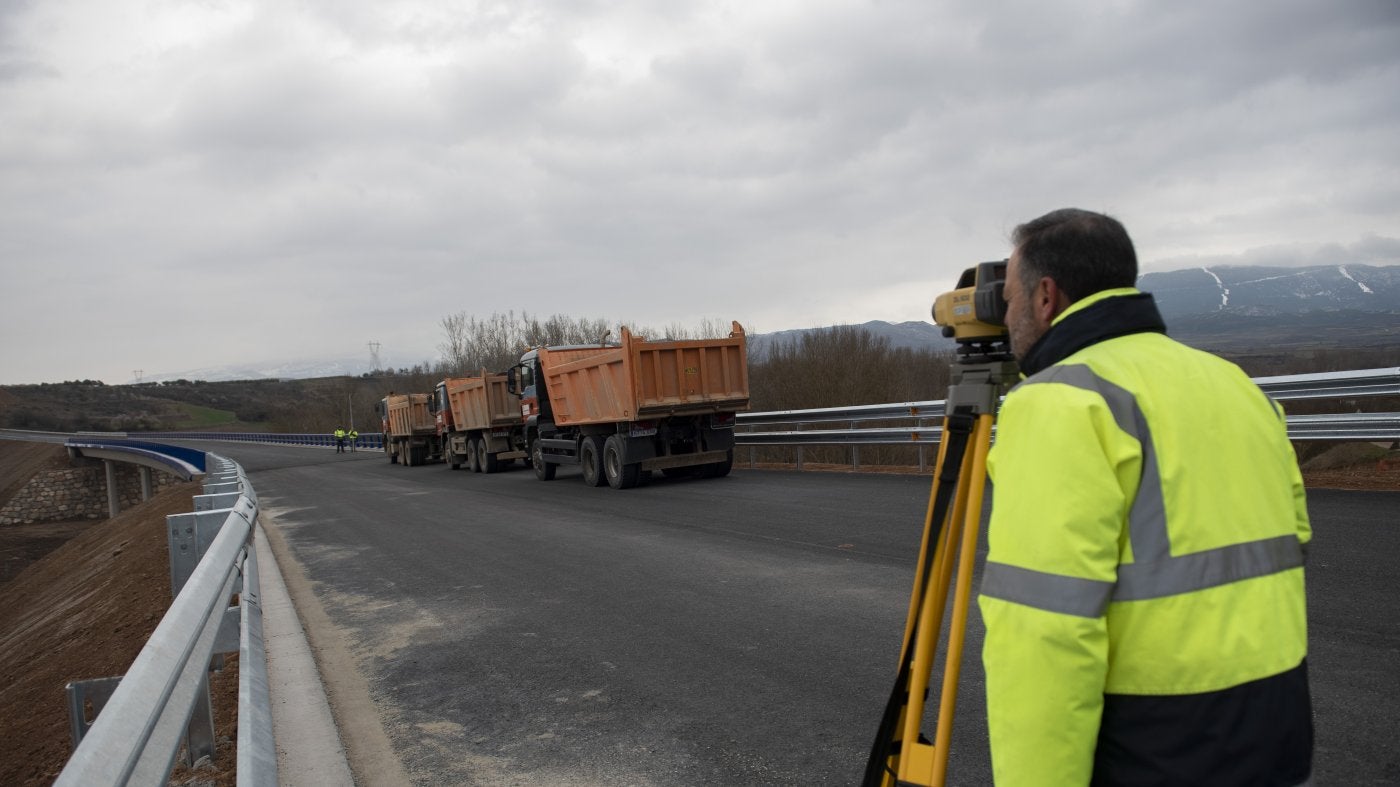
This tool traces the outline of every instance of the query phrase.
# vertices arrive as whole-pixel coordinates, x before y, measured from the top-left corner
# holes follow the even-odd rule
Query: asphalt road
[[[629,491],[588,488],[571,468],[545,484],[524,468],[486,477],[436,466],[392,466],[377,452],[338,455],[327,450],[222,443],[202,445],[243,463],[267,512],[309,579],[331,631],[313,632],[315,640],[344,642],[357,676],[329,674],[325,680],[365,686],[369,702],[347,712],[376,714],[403,768],[416,783],[469,785],[858,784],[898,656],[929,483],[927,477],[744,471],[720,480],[663,480]],[[1309,497],[1316,535],[1308,568],[1318,784],[1396,784],[1400,778],[1400,593],[1393,562],[1400,553],[1400,494],[1316,491]],[[982,699],[981,623],[973,604],[950,765],[952,784],[991,784]]]

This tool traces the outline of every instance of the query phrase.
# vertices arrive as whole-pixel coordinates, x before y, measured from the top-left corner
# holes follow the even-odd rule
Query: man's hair
[[[1013,233],[1013,242],[1020,255],[1022,283],[1029,291],[1041,277],[1051,277],[1072,302],[1106,289],[1135,286],[1137,276],[1137,263],[1134,247],[1123,225],[1111,216],[1074,208],[1067,208],[1051,212],[1018,226]]]

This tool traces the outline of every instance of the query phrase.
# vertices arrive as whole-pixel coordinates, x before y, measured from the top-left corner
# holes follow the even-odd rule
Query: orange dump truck
[[[445,379],[437,384],[435,394],[436,424],[445,459],[455,470],[464,464],[472,471],[490,473],[496,472],[504,463],[527,458],[524,427],[518,396],[508,391],[507,374],[492,374],[483,369],[479,375],[474,377]]]
[[[729,338],[650,342],[623,329],[621,345],[542,348],[528,352],[508,374],[512,391],[520,394],[531,466],[541,480],[551,480],[559,464],[579,464],[587,484],[621,489],[635,486],[647,471],[659,470],[669,475],[695,471],[708,478],[727,475],[732,465],[735,413],[748,409],[749,397],[746,339],[742,327],[735,321]]]
[[[412,466],[438,460],[441,450],[436,425],[430,409],[428,394],[397,394],[390,393],[375,406],[381,418],[384,449],[392,463],[401,463]]]

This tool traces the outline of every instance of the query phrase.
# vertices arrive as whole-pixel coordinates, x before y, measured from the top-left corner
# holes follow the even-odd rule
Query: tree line
[[[380,430],[375,406],[388,392],[430,392],[442,378],[509,369],[529,347],[618,341],[624,324],[635,334],[659,341],[725,337],[731,330],[728,320],[706,320],[690,326],[675,323],[660,328],[611,321],[600,317],[543,316],[511,312],[479,316],[460,312],[441,318],[440,358],[395,370],[380,369],[359,377],[229,383],[182,381],[130,386],[104,386],[99,381],[77,380],[62,384],[7,387],[0,391],[0,426],[23,429],[110,429],[140,431],[176,428],[170,399],[226,410],[238,418],[225,428],[314,434],[352,425],[363,434]],[[765,340],[746,325],[750,338],[751,411],[789,410],[945,399],[953,355],[942,348],[912,349],[891,347],[889,341],[859,326],[836,326]],[[1253,377],[1400,366],[1400,348],[1317,348],[1312,350],[1230,356]],[[1289,413],[1335,412],[1339,409],[1393,412],[1400,408],[1400,397],[1376,397],[1351,401],[1286,402]],[[919,455],[913,447],[862,447],[861,464],[917,464]],[[806,462],[851,464],[850,448],[804,448]],[[757,461],[792,463],[796,449],[774,447],[752,452]],[[745,447],[737,461],[747,463],[751,451]],[[818,428],[845,428],[839,423]]]

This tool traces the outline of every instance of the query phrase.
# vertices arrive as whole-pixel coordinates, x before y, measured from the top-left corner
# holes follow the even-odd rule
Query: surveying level
[[[936,298],[932,310],[935,323],[943,327],[943,335],[964,342],[993,342],[1006,338],[1004,286],[1008,260],[979,263],[963,272],[955,289]]]
[[[959,341],[958,355],[951,368],[952,382],[946,402],[942,431],[896,679],[884,711],[866,769],[863,787],[943,787],[945,780],[986,477],[986,462],[999,397],[1020,378],[1004,325],[1005,301],[1000,299],[1005,263],[983,263],[965,273],[958,292],[975,302],[979,292],[987,309],[968,312],[959,324],[967,329]],[[949,588],[953,585],[956,560],[956,579],[934,739],[921,733],[932,670],[942,628]],[[999,278],[978,282],[968,279],[996,264],[1001,265]],[[960,319],[948,311],[941,314],[935,304],[934,320],[954,329],[943,320]],[[936,304],[949,302],[945,294]]]

